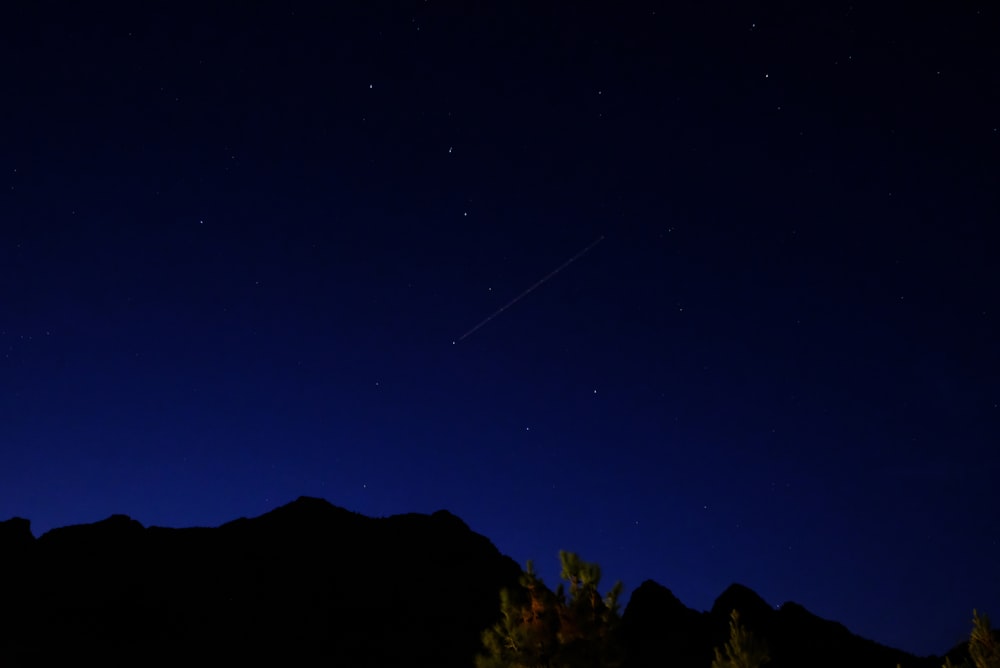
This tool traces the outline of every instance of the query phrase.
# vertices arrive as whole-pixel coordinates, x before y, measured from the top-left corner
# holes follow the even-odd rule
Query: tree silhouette
[[[622,585],[618,582],[606,596],[601,596],[598,589],[601,575],[599,565],[582,561],[576,554],[561,551],[559,555],[562,567],[561,577],[569,584],[568,596],[562,583],[554,594],[534,572],[530,560],[520,581],[521,589],[501,591],[501,621],[483,633],[483,643],[486,653],[477,657],[476,668],[612,668],[621,664],[620,620],[617,601]]]
[[[976,668],[1000,668],[1000,644],[991,629],[989,619],[985,614],[980,617],[975,609],[973,615],[973,629],[970,636],[969,647],[970,656]]]
[[[766,644],[754,638],[753,634],[740,624],[738,612],[734,609],[731,613],[730,630],[730,638],[723,648],[716,648],[712,668],[757,668],[762,664],[770,660]]]
[[[1000,645],[994,632],[991,628],[989,618],[984,613],[981,617],[975,609],[973,615],[973,626],[968,644],[968,653],[974,668],[1000,668]],[[969,668],[969,662],[965,661],[956,665],[947,657],[942,668]]]

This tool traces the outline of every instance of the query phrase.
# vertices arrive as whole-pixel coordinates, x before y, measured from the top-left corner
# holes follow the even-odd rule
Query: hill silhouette
[[[302,498],[253,519],[241,518],[214,528],[149,528],[122,514],[98,522],[54,529],[35,539],[27,520],[16,518],[0,523],[0,554],[4,565],[0,666],[40,666],[68,662],[118,666],[253,662],[287,665],[408,666],[469,667],[480,650],[480,633],[499,619],[499,589],[517,586],[521,567],[448,511],[369,518],[314,498]],[[741,584],[729,587],[706,613],[687,608],[665,587],[647,580],[633,594],[623,616],[628,666],[709,666],[713,648],[726,641],[730,610],[737,608],[745,625],[769,643],[773,668],[807,665],[938,668],[936,657],[919,658],[853,635],[842,625],[816,617],[797,604],[788,603],[776,610]]]

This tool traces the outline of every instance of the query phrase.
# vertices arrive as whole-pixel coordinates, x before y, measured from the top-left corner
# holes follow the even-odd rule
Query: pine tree
[[[501,590],[501,621],[483,633],[483,643],[488,654],[476,656],[476,668],[530,668],[549,665],[557,646],[558,616],[555,597],[534,572],[532,562],[528,561],[526,570],[520,578],[521,590],[512,591],[507,589]]]
[[[563,584],[553,594],[535,574],[530,560],[520,582],[522,588],[518,591],[501,591],[501,621],[482,635],[486,654],[476,657],[476,668],[611,668],[620,665],[622,652],[619,634],[618,596],[621,590],[621,583],[617,583],[606,596],[602,597],[598,589],[601,574],[599,566],[585,562],[573,553],[559,552],[562,569],[561,577],[569,583],[568,597]]]
[[[609,667],[619,665],[622,657],[619,634],[618,598],[622,588],[621,582],[617,582],[606,596],[602,597],[598,589],[601,577],[600,565],[585,562],[573,553],[560,551],[561,578],[569,583],[569,596],[568,601],[562,584],[556,595],[559,603],[560,619],[559,640],[562,665],[573,667],[581,666]]]
[[[968,653],[972,663],[967,660],[957,664],[953,663],[947,656],[941,668],[1000,668],[1000,645],[995,634],[991,629],[989,619],[986,615],[980,616],[975,609],[973,613],[973,627],[967,647]]]
[[[969,653],[975,668],[1000,668],[1000,645],[990,626],[989,618],[985,615],[981,616],[974,609],[973,618],[973,629],[970,636],[969,647]]]
[[[734,609],[731,614],[730,629],[730,638],[723,648],[716,648],[712,668],[757,668],[770,659],[766,645],[754,638],[753,634],[739,623],[739,613]],[[726,650],[724,655],[722,649]]]

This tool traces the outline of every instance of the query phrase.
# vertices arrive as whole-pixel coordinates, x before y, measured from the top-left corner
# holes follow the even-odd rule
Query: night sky
[[[604,3],[443,3],[435,2],[207,3],[188,13],[172,2],[105,11],[83,4],[5,3],[0,20],[0,518],[28,517],[35,534],[124,512],[148,526],[216,525],[311,495],[370,516],[449,509],[520,563],[533,558],[547,583],[558,583],[558,549],[574,550],[630,591],[651,577],[700,610],[735,580],[776,605],[792,599],[866,637],[916,653],[941,653],[968,636],[973,608],[1000,618],[1000,304],[997,254],[1000,249],[1000,14],[995,3],[831,3]]]

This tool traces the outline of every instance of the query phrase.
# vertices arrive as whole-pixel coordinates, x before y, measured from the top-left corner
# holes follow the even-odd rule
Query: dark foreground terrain
[[[171,529],[147,526],[120,514],[96,523],[55,529],[36,539],[26,519],[0,521],[0,562],[3,566],[0,666],[220,664],[366,666],[424,666],[468,668],[479,650],[481,632],[499,619],[499,589],[516,586],[522,569],[448,511],[372,519],[338,508],[321,499],[303,498],[256,518],[236,520],[216,528]],[[665,588],[649,580],[634,591],[622,619],[629,666],[710,666],[713,648],[726,642],[730,610],[738,609],[746,626],[769,643],[773,668],[845,666],[937,668],[941,662],[933,657],[920,659],[851,634],[843,625],[816,617],[792,602],[775,610],[747,588],[733,584],[706,613],[688,609]]]

